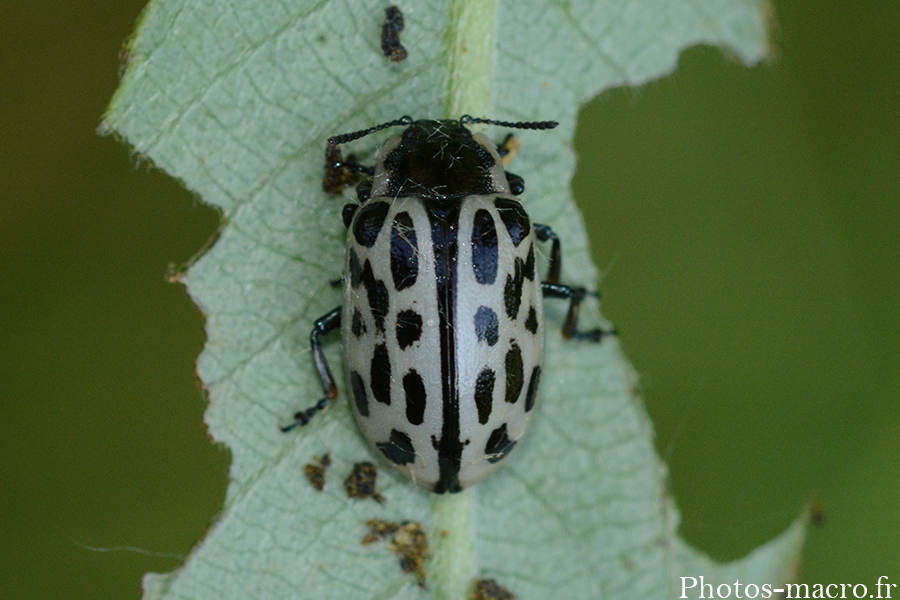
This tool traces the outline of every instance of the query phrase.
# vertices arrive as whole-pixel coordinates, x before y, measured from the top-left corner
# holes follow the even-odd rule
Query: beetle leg
[[[524,191],[524,179],[520,176],[505,170],[505,175],[510,188],[510,192],[514,195],[521,195]]]
[[[605,335],[616,335],[616,330],[608,330],[596,329],[585,331],[577,331],[577,324],[580,304],[587,295],[596,295],[581,287],[574,287],[558,283],[562,265],[560,240],[556,233],[547,225],[534,224],[535,235],[541,242],[551,241],[549,272],[546,279],[542,284],[542,290],[545,297],[558,298],[568,298],[570,302],[566,318],[563,325],[562,332],[565,339],[587,340],[597,342]]]
[[[535,235],[541,242],[551,241],[551,246],[549,268],[548,274],[545,281],[550,284],[558,284],[562,266],[561,249],[560,241],[557,235],[549,226],[535,223],[534,226]]]
[[[294,414],[294,422],[286,426],[281,427],[281,432],[287,432],[296,427],[306,425],[314,415],[328,407],[335,399],[338,391],[321,345],[320,336],[331,332],[340,327],[341,323],[341,307],[339,306],[315,321],[314,327],[310,335],[310,341],[315,363],[323,388],[325,396],[315,404],[304,410]]]
[[[322,183],[323,190],[332,195],[340,194],[346,186],[358,180],[360,174],[371,177],[374,172],[373,167],[367,167],[359,163],[355,155],[350,153],[345,160],[340,149],[337,145],[328,144],[326,148],[324,169],[325,173]]]
[[[583,288],[548,282],[542,282],[542,289],[544,297],[557,298],[568,298],[570,302],[568,311],[563,325],[562,334],[565,339],[586,340],[598,343],[604,335],[617,335],[615,330],[594,329],[586,331],[577,331],[577,324],[580,304],[587,295],[595,295],[588,292]]]

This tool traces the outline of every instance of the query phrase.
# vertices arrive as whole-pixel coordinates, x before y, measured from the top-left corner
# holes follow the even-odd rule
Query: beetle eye
[[[408,140],[418,140],[425,139],[426,135],[425,130],[420,126],[415,124],[403,131],[403,139]]]

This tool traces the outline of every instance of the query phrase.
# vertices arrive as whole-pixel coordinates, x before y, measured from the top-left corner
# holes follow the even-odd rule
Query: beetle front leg
[[[368,176],[373,175],[373,169],[360,164],[357,160],[355,155],[351,154],[345,159],[342,155],[340,148],[336,145],[328,144],[326,148],[324,169],[325,173],[322,182],[322,189],[333,196],[342,193],[346,186],[356,182],[361,174]]]
[[[281,432],[287,432],[298,426],[305,426],[315,414],[325,409],[335,400],[338,391],[321,345],[320,336],[328,334],[341,326],[342,307],[339,306],[315,321],[314,327],[310,335],[310,341],[315,364],[322,384],[325,396],[315,404],[304,410],[294,414],[294,422],[286,426],[281,427]]]

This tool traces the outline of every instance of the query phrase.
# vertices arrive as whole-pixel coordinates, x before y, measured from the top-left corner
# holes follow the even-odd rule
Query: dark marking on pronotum
[[[422,332],[423,323],[421,315],[411,309],[407,309],[398,313],[397,317],[396,332],[396,339],[402,351],[420,339]]]
[[[485,453],[489,462],[494,463],[501,461],[513,448],[516,443],[508,437],[507,426],[505,423],[492,432],[485,446]]]
[[[362,315],[358,308],[354,307],[354,311],[352,317],[351,330],[355,337],[359,338],[362,335],[367,331]]]
[[[447,121],[423,121],[414,122],[401,134],[401,142],[384,156],[382,163],[382,172],[386,174],[384,195],[388,197],[418,197],[427,199],[428,203],[461,199],[465,197],[497,193],[491,171],[495,161],[489,150],[482,145],[474,142],[471,132],[457,122]],[[458,219],[453,219],[454,226],[459,223]]]
[[[369,417],[369,412],[368,399],[365,387],[365,384],[360,374],[353,370],[350,375],[351,385],[355,403],[359,414],[365,417]]]
[[[505,358],[506,376],[506,384],[505,401],[508,403],[515,403],[519,397],[524,384],[524,367],[522,353],[520,347],[513,341],[510,349],[507,353]]]
[[[410,370],[403,378],[403,386],[406,398],[406,416],[408,421],[414,425],[419,425],[423,423],[427,399],[426,390],[422,379],[416,370]]]
[[[407,212],[400,212],[395,216],[391,232],[390,255],[391,269],[395,290],[401,291],[415,284],[418,273],[418,243],[412,219]]]
[[[479,423],[486,424],[490,417],[492,407],[494,386],[495,382],[495,372],[489,368],[485,367],[477,377],[475,388],[475,401],[478,413]]]
[[[496,228],[492,215],[486,209],[480,209],[475,212],[471,234],[472,248],[472,264],[476,280],[479,284],[491,285],[495,282],[497,274],[499,257],[498,240]]]
[[[514,273],[508,274],[504,290],[504,303],[507,315],[511,319],[516,320],[522,299],[523,273],[523,268],[524,264],[520,257],[516,257],[514,267]]]
[[[530,221],[522,206],[518,201],[507,198],[498,198],[494,200],[499,214],[511,238],[514,245],[518,247],[522,240],[529,235],[531,230]]]
[[[391,367],[389,355],[386,344],[380,344],[375,348],[371,364],[371,384],[373,396],[375,400],[386,405],[391,405]]]
[[[526,395],[525,408],[526,412],[530,411],[534,406],[538,390],[540,384],[541,370],[541,366],[535,366],[532,372],[529,383]]]
[[[481,305],[478,309],[474,317],[474,323],[477,339],[486,343],[490,346],[495,346],[499,339],[499,320],[495,311],[488,307]]]
[[[375,202],[361,207],[357,212],[353,226],[353,233],[358,243],[368,248],[373,246],[382,228],[389,209],[389,204],[386,202]]]
[[[533,334],[537,334],[538,326],[537,315],[534,306],[530,306],[528,316],[525,322],[525,328]]]
[[[407,434],[394,429],[391,433],[389,441],[376,443],[376,445],[388,459],[395,464],[402,465],[413,463],[415,459],[415,453],[411,439]]]

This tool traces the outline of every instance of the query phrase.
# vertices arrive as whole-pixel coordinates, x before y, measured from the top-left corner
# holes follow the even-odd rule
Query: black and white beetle
[[[503,170],[499,150],[481,133],[472,134],[466,126],[479,123],[522,129],[545,130],[558,126],[555,122],[504,122],[464,116],[458,120],[414,120],[408,116],[371,128],[328,139],[329,167],[355,170],[370,176],[356,187],[360,204],[348,204],[342,213],[348,230],[343,304],[316,321],[310,343],[326,397],[301,413],[283,431],[302,425],[334,400],[338,392],[321,346],[321,336],[341,327],[345,368],[356,421],[373,446],[419,486],[437,493],[458,492],[494,471],[528,429],[534,414],[543,361],[544,327],[542,297],[569,298],[569,310],[562,329],[565,338],[598,341],[608,331],[577,331],[578,308],[587,291],[558,283],[561,267],[560,241],[549,227],[532,223],[516,196],[525,191],[523,178]],[[353,160],[341,164],[338,146],[393,126],[407,126],[402,134],[390,137],[380,150],[374,169],[362,167]],[[549,275],[543,283],[536,274],[535,241],[551,241]]]

